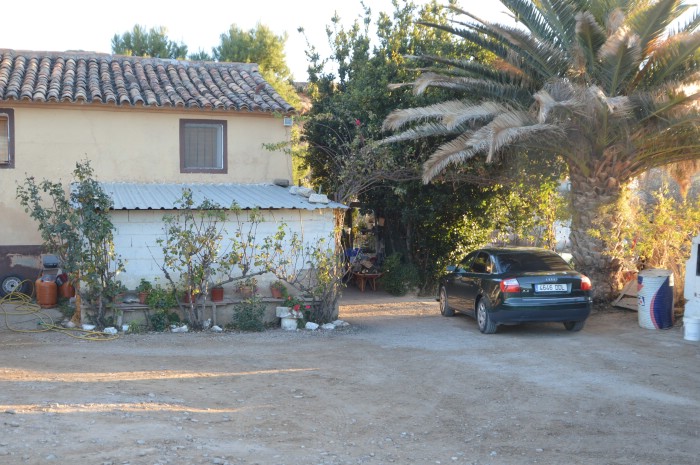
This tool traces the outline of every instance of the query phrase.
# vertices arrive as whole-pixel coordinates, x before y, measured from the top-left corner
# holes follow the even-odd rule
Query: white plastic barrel
[[[638,318],[639,324],[642,328],[651,329],[663,329],[672,327],[674,322],[673,319],[673,274],[670,270],[656,269],[644,270],[638,273]]]
[[[684,333],[684,339],[691,341],[700,341],[700,317],[685,316],[683,319]]]

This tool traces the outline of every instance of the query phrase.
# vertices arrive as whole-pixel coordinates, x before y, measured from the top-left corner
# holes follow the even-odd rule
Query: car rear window
[[[548,271],[567,271],[572,269],[565,260],[557,254],[541,253],[534,253],[518,252],[516,253],[505,253],[497,255],[500,266],[502,272],[525,272]]]

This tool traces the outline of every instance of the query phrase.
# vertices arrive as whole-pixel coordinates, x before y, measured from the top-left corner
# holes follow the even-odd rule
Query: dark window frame
[[[0,108],[0,115],[7,116],[8,126],[8,162],[4,163],[0,162],[0,169],[13,169],[15,166],[15,133],[14,110],[12,109]]]
[[[222,174],[227,174],[228,166],[227,141],[227,120],[181,119],[179,126],[180,163],[180,173],[199,173]],[[187,124],[202,124],[214,126],[221,126],[222,130],[222,168],[188,168],[185,164],[185,132]]]

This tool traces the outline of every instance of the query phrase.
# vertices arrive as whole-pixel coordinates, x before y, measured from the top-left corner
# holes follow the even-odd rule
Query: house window
[[[14,113],[12,109],[0,109],[0,169],[7,168],[14,168]]]
[[[188,120],[180,120],[180,162],[181,172],[194,172],[227,173],[227,130],[226,121],[216,120]]]

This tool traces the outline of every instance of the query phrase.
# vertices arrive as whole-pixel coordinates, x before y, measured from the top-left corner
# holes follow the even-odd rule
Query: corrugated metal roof
[[[151,184],[129,183],[100,183],[105,192],[113,199],[113,210],[172,210],[182,197],[183,189],[187,188],[192,191],[194,204],[198,205],[206,199],[228,209],[234,203],[243,209],[302,209],[307,210],[348,208],[341,204],[333,201],[327,204],[309,202],[308,198],[290,193],[290,189],[272,184]]]

